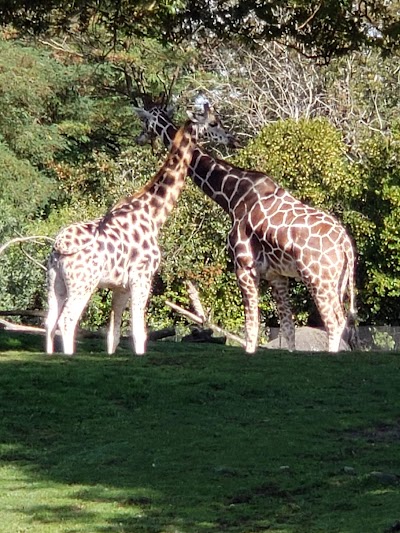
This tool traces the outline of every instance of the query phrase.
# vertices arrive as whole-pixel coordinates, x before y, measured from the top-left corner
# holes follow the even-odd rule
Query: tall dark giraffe
[[[76,325],[85,307],[96,288],[109,288],[113,290],[112,309],[107,344],[108,353],[114,353],[119,341],[122,313],[131,298],[131,326],[135,352],[139,355],[145,353],[147,337],[145,325],[145,310],[153,277],[160,263],[160,252],[157,239],[159,231],[177,201],[183,187],[198,134],[208,127],[208,115],[192,117],[176,134],[169,153],[161,169],[144,187],[133,195],[122,199],[102,218],[93,221],[72,224],[64,229],[57,235],[48,263],[48,313],[46,323],[46,353],[53,353],[53,340],[58,325],[62,337],[64,354],[74,353],[74,341]]]
[[[245,313],[246,351],[252,354],[256,349],[259,329],[258,288],[261,277],[269,282],[277,307],[282,332],[290,350],[295,350],[295,330],[289,298],[289,278],[299,278],[308,288],[316,304],[328,334],[328,349],[332,352],[338,351],[341,340],[347,332],[347,322],[344,305],[346,295],[349,301],[349,318],[355,314],[354,281],[354,252],[352,242],[344,227],[332,216],[299,201],[265,174],[236,167],[225,161],[213,158],[200,148],[196,146],[189,168],[189,175],[204,193],[220,205],[231,218],[232,226],[228,236],[228,249],[232,257],[239,287],[242,294]],[[156,105],[147,109],[134,108],[145,126],[140,141],[150,136],[159,135],[167,147],[171,145],[177,130],[168,114]]]

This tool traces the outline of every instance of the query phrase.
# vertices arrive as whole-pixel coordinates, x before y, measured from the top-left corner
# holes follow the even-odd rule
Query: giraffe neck
[[[233,211],[242,198],[251,190],[254,189],[254,184],[257,179],[262,178],[262,184],[263,194],[266,195],[279,191],[283,191],[274,181],[262,173],[254,171],[246,171],[231,165],[225,161],[213,158],[204,151],[200,147],[196,146],[193,151],[193,155],[188,169],[188,173],[196,185],[201,188],[204,193],[214,201],[220,205],[225,212],[232,216]],[[177,129],[173,123],[165,116],[161,116],[157,124],[155,133],[161,137],[162,141],[167,148],[170,148],[176,134]]]
[[[163,165],[155,176],[141,189],[131,196],[124,198],[113,207],[112,213],[123,210],[129,211],[131,208],[135,208],[138,202],[144,209],[148,210],[155,227],[157,230],[161,227],[176,204],[185,183],[185,179],[188,173],[188,166],[191,161],[195,144],[194,135],[194,127],[189,121],[177,132],[175,129],[175,135],[170,147],[170,152]]]

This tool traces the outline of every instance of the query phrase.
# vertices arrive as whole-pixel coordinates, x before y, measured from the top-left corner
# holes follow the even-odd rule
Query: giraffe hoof
[[[246,348],[245,350],[247,355],[251,355],[250,356],[255,354],[256,350],[255,346],[254,348]]]

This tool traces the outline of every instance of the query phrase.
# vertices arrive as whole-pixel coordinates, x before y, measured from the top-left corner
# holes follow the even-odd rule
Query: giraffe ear
[[[173,106],[171,105],[167,106],[167,107],[165,111],[168,117],[168,118],[172,119],[173,117],[174,112],[175,110]]]

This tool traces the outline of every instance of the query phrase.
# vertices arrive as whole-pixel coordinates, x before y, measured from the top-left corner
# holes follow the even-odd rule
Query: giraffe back
[[[91,246],[92,246],[97,236],[97,226],[101,219],[100,218],[95,220],[86,222],[80,222],[74,223],[61,230],[57,236],[53,245],[53,253],[64,255],[69,255],[74,254]]]

